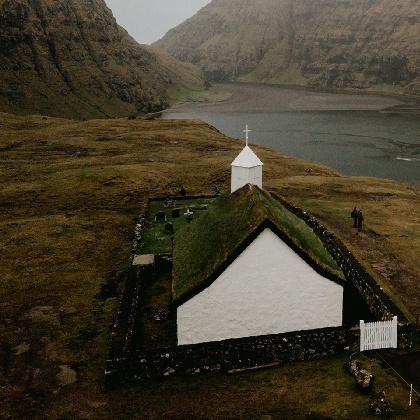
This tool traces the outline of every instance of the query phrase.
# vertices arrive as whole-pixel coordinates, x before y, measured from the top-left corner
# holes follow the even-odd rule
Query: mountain
[[[157,111],[167,106],[171,99],[184,91],[203,88],[201,72],[190,64],[181,63],[164,53],[139,44],[118,25],[112,13],[103,0],[0,0],[0,110],[25,114],[37,113],[74,118],[114,117]]]
[[[416,0],[214,0],[193,17],[170,31],[156,44],[178,59],[195,64],[202,68],[209,79],[215,81],[234,80],[308,86],[323,88],[357,88],[420,95],[420,1]]]

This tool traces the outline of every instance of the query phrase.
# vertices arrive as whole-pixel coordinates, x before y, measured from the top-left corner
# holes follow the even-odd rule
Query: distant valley
[[[168,32],[156,45],[180,60],[198,65],[211,81],[242,81],[294,85],[326,89],[351,89],[416,96],[420,95],[420,1],[413,0],[213,0],[210,4],[184,23]]]

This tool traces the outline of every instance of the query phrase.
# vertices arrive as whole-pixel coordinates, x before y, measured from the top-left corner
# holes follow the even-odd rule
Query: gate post
[[[360,350],[361,352],[365,350],[365,333],[364,335],[365,328],[365,324],[363,320],[360,320]]]
[[[398,317],[396,316],[394,316],[392,322],[392,348],[398,348]]]

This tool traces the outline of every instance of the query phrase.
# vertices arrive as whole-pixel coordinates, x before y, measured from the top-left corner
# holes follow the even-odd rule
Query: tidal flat
[[[191,94],[185,102],[173,106],[170,111],[183,113],[194,112],[218,112],[222,113],[233,112],[271,112],[294,111],[346,111],[355,110],[376,111],[405,104],[414,101],[398,97],[383,96],[378,94],[374,94],[343,92],[312,91],[304,88],[294,87],[285,87],[277,85],[271,85],[247,83],[216,83],[206,91]]]

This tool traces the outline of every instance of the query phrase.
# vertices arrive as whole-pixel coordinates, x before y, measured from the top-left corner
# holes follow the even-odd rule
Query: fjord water
[[[323,163],[346,175],[369,176],[397,180],[420,185],[420,115],[391,113],[375,111],[300,111],[274,112],[208,112],[199,109],[195,111],[182,112],[170,111],[164,113],[162,118],[173,119],[200,119],[214,126],[226,135],[236,138],[243,138],[243,130],[246,123],[252,128],[251,142],[263,145],[288,155]]]
[[[236,138],[243,138],[242,130],[247,123],[252,130],[251,142],[272,148],[288,155],[312,161],[321,162],[336,169],[346,175],[358,175],[392,179],[420,185],[420,115],[374,111],[298,111],[276,112],[234,112],[228,111],[218,112],[202,110],[198,107],[198,111],[192,110],[185,112],[169,111],[164,113],[163,118],[176,119],[199,119],[207,122],[229,136]]]

